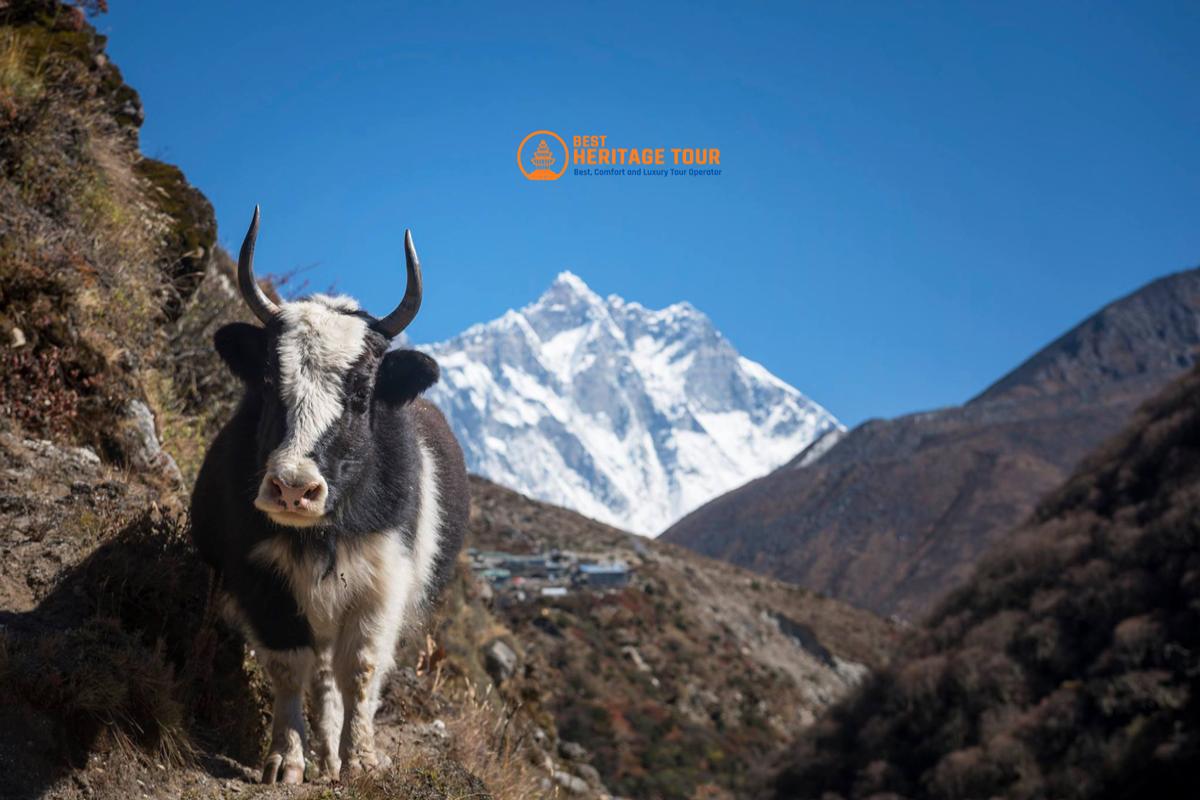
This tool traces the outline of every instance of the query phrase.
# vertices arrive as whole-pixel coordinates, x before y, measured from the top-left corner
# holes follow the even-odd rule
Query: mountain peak
[[[1090,390],[1119,381],[1162,380],[1159,376],[1188,368],[1197,362],[1197,351],[1200,347],[1200,309],[1194,299],[1200,295],[1200,267],[1160,278],[1105,306],[1035,354],[970,401],[972,406],[999,399],[1016,399],[1054,394],[1063,391]]]
[[[579,294],[594,294],[584,280],[574,273],[569,270],[562,270],[556,277],[551,286],[552,289],[557,287],[569,290]]]
[[[603,301],[587,284],[584,280],[574,273],[568,270],[564,270],[557,275],[555,279],[547,289],[538,299],[534,305],[541,305],[592,306],[603,305]]]
[[[533,330],[545,340],[549,340],[561,333],[584,324],[610,321],[610,313],[605,301],[592,291],[583,280],[570,271],[562,271],[537,300],[521,309]]]
[[[703,313],[683,301],[655,311],[612,295],[602,300],[575,274],[564,270],[536,301],[493,322],[471,327],[469,334],[427,348],[442,364],[442,379],[429,393],[456,430],[471,471],[537,497],[644,534],[656,533],[704,501],[777,467],[839,423],[828,412],[754,362],[741,358]]]

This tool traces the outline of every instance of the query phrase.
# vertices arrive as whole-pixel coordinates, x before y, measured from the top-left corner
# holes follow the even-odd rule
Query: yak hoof
[[[304,765],[302,761],[286,761],[284,755],[280,753],[273,753],[267,759],[264,765],[261,782],[267,784],[281,783],[286,784],[302,784],[304,777]]]
[[[386,755],[378,755],[374,753],[364,753],[352,756],[347,760],[344,771],[347,777],[354,778],[372,771],[389,769],[393,761]]]
[[[317,774],[317,779],[323,781],[336,782],[340,779],[341,771],[341,762],[337,757],[325,758],[318,757],[316,762]]]

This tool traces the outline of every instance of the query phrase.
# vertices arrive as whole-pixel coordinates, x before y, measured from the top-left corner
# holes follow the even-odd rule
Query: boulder
[[[163,449],[158,439],[153,414],[147,405],[138,399],[128,402],[124,419],[121,425],[121,439],[125,455],[130,465],[136,468],[157,473],[176,485],[182,485],[183,481],[182,475],[172,456]]]
[[[483,652],[485,668],[494,680],[499,683],[507,680],[515,674],[518,664],[518,656],[511,646],[501,639],[496,639],[485,645]]]
[[[603,783],[600,775],[597,769],[589,764],[578,764],[574,766],[574,773],[587,782],[591,787],[595,788],[602,787]]]
[[[566,740],[561,740],[558,745],[558,751],[561,757],[570,761],[580,762],[588,760],[588,754],[585,748],[581,744]]]
[[[580,778],[567,772],[561,771],[555,771],[553,774],[553,779],[556,784],[571,794],[585,794],[589,792],[590,788],[587,782]]]

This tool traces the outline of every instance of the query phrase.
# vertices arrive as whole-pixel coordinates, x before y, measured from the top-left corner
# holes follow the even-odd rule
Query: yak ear
[[[214,334],[214,346],[221,358],[235,375],[247,384],[256,384],[262,381],[266,369],[267,351],[267,335],[263,328],[246,323],[238,322],[224,325]]]
[[[399,406],[410,402],[438,381],[439,377],[439,368],[435,360],[429,356],[414,350],[395,350],[387,353],[381,361],[375,390],[377,398],[386,404]]]

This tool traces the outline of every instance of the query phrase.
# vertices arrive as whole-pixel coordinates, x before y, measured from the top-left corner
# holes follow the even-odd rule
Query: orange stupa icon
[[[534,155],[531,160],[535,167],[542,169],[548,169],[557,161],[551,152],[545,139],[541,139]]]
[[[528,177],[535,180],[552,180],[558,175],[550,169],[557,160],[551,151],[545,139],[540,139],[535,154],[530,159],[535,169]]]

